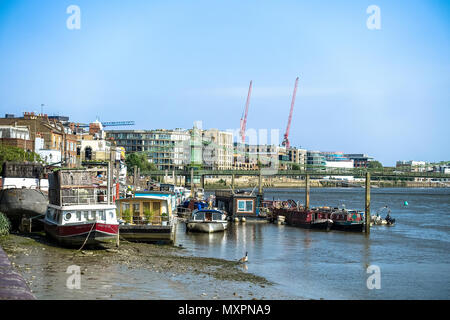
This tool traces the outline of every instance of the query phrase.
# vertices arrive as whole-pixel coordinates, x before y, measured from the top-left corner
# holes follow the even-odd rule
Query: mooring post
[[[235,175],[233,174],[232,173],[231,182],[231,187],[234,191],[235,178]]]
[[[191,168],[190,179],[191,177],[191,197],[194,198],[195,198],[195,193],[194,176],[194,170],[195,169]]]
[[[370,234],[370,222],[371,218],[370,213],[370,172],[366,172],[365,191],[365,224],[366,224],[365,228],[366,234]]]
[[[259,183],[258,192],[260,195],[263,193],[262,182],[262,178],[261,169],[259,172],[259,178],[258,185]]]
[[[306,174],[305,181],[305,209],[308,210],[309,210],[310,204],[310,185],[309,174]]]
[[[204,189],[205,177],[204,175],[201,175],[201,188]]]
[[[137,166],[134,166],[133,184],[134,193],[136,192],[137,176]]]

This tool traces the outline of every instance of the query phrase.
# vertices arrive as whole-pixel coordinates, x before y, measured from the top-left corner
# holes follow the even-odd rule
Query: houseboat
[[[2,167],[2,176],[0,179],[0,212],[4,213],[10,220],[14,229],[18,227],[24,219],[43,218],[46,212],[48,203],[47,186],[48,188],[48,180],[44,178],[44,168],[41,164],[33,163],[25,163],[5,162]]]
[[[49,203],[45,217],[43,220],[46,235],[56,240],[60,244],[69,246],[82,245],[94,245],[117,240],[119,227],[116,214],[116,206],[113,204],[111,192],[107,191],[107,184],[103,176],[99,177],[96,170],[76,170],[64,169],[49,174]]]
[[[332,209],[330,217],[333,222],[332,229],[337,230],[347,231],[362,232],[364,231],[364,222],[362,217],[362,213],[356,210],[350,210],[342,209],[340,210],[336,208],[333,211]]]
[[[227,229],[228,223],[226,214],[223,211],[215,209],[203,209],[199,210],[195,210],[192,214],[191,219],[187,220],[186,225],[187,231],[200,232],[210,233],[215,232],[223,231]]]
[[[333,222],[330,218],[329,214],[320,211],[316,209],[307,210],[301,207],[294,207],[290,208],[277,208],[273,209],[273,216],[276,221],[280,215],[285,217],[284,221],[288,225],[309,229],[319,229],[328,231],[332,229]]]
[[[244,221],[255,221],[267,222],[265,210],[261,210],[262,206],[262,195],[256,195],[252,192],[245,191],[223,190],[218,190],[215,192],[216,206],[218,209],[226,212],[229,218]]]
[[[119,228],[121,237],[128,241],[149,242],[155,242],[160,241],[173,243],[175,239],[175,222],[172,207],[172,192],[153,191],[152,192],[136,194],[134,198],[123,198],[116,201],[120,224]]]

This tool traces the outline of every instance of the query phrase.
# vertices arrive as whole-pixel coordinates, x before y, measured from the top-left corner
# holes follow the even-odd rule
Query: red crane
[[[241,116],[240,125],[240,134],[242,143],[245,144],[245,135],[247,118],[249,105],[251,95],[252,85],[252,81],[250,81],[250,82],[247,99],[246,101],[245,114],[243,118]]]
[[[290,149],[289,134],[294,106],[295,102],[296,94],[298,83],[299,77],[297,77],[295,83],[295,85],[293,93],[290,111],[288,122],[285,134],[284,135],[284,139],[282,143],[282,145],[286,147],[286,149]]]

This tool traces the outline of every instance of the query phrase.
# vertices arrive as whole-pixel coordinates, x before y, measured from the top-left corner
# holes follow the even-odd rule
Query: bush
[[[1,212],[0,213],[0,236],[4,236],[9,234],[9,229],[10,231],[11,225],[9,219]]]
[[[121,218],[127,222],[130,223],[133,221],[131,221],[132,217],[130,209],[126,209],[122,211],[122,213]]]

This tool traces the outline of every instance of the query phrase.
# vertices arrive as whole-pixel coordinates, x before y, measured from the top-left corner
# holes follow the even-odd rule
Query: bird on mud
[[[239,260],[240,263],[244,263],[248,261],[248,252],[246,252],[245,256],[240,259]]]

